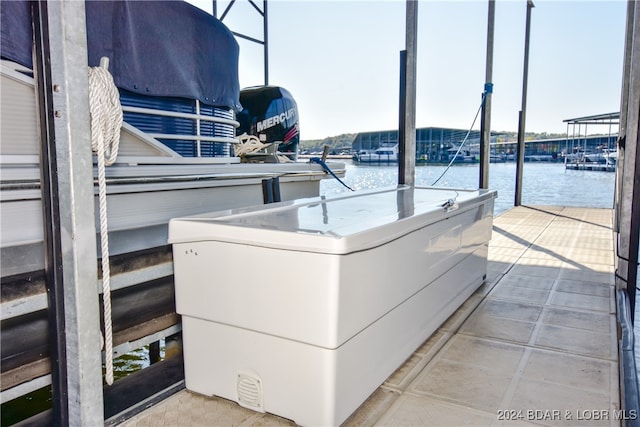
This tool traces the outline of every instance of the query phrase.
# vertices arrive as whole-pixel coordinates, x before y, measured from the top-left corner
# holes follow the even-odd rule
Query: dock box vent
[[[258,377],[252,374],[244,373],[239,373],[237,380],[237,390],[238,402],[241,406],[260,412],[264,412],[263,405],[263,397],[261,381]]]

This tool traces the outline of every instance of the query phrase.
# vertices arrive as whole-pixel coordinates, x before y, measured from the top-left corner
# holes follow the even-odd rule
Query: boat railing
[[[208,160],[218,157],[227,159],[233,155],[230,148],[239,143],[236,133],[239,124],[230,108],[222,108],[204,104],[198,100],[147,96],[130,93],[120,93],[120,100],[130,132],[136,133],[133,128],[142,133],[135,136],[140,139],[143,135],[154,140],[147,140],[146,144],[153,144],[156,150],[167,150],[184,158]],[[1,60],[0,69],[3,79],[3,96],[7,100],[7,105],[13,105],[13,109],[6,108],[8,115],[3,122],[3,142],[2,146],[3,164],[11,156],[21,155],[19,161],[31,163],[34,157],[27,160],[27,153],[37,153],[37,139],[34,131],[35,115],[35,97],[32,70],[11,61]],[[34,111],[33,116],[29,115],[11,114],[12,112]],[[158,160],[162,160],[162,156],[153,156]]]
[[[195,104],[196,113],[191,113],[125,105],[121,106],[124,112],[152,116],[190,120],[194,122],[195,134],[183,133],[172,133],[144,132],[149,136],[158,140],[191,141],[195,144],[195,157],[203,157],[202,143],[206,142],[224,144],[238,144],[239,140],[235,136],[235,132],[230,130],[239,128],[239,122],[229,117],[221,117],[218,115],[211,115],[201,114],[200,109],[200,102],[196,99]],[[228,129],[226,133],[234,136],[223,136],[218,132],[214,132],[214,136],[208,136],[203,129],[203,123],[211,123],[211,126],[221,125]],[[219,114],[217,108],[213,114]]]

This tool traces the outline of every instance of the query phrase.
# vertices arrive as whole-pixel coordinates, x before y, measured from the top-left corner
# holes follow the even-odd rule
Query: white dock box
[[[491,235],[495,191],[402,187],[285,202],[171,220],[168,239],[173,245],[177,313],[182,314],[186,388],[194,392],[226,398],[257,411],[274,413],[302,425],[329,426],[342,424],[390,374],[402,364],[481,284],[486,274],[487,245]]]

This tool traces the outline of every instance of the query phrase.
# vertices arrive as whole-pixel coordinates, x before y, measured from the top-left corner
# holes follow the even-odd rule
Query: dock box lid
[[[171,219],[169,226],[169,243],[173,244],[212,241],[224,242],[288,250],[304,251],[331,254],[345,254],[377,247],[427,225],[447,218],[493,200],[498,194],[492,190],[475,190],[401,186],[330,196],[324,196],[238,209],[208,213],[182,218]]]

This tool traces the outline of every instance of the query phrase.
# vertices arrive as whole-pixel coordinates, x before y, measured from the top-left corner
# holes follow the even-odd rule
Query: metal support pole
[[[50,336],[49,344],[52,369],[52,397],[53,419],[58,420],[61,425],[69,425],[69,417],[67,399],[67,363],[65,339],[64,292],[62,278],[62,270],[59,201],[56,196],[58,185],[57,180],[55,151],[53,97],[49,59],[47,7],[46,2],[32,3],[35,46],[33,58],[35,83],[39,117],[40,143],[40,162],[41,194],[43,213],[45,260],[44,265],[48,304],[48,317]]]
[[[400,185],[405,184],[406,168],[405,159],[406,145],[407,141],[406,134],[406,126],[407,100],[406,93],[407,89],[406,84],[406,71],[407,65],[406,61],[407,55],[407,50],[400,51],[399,96],[399,119],[398,148],[399,157],[398,158],[398,182]]]
[[[526,114],[529,56],[530,32],[531,15],[531,11],[534,6],[533,1],[529,0],[527,2],[524,56],[522,102],[522,106],[519,115],[517,150],[518,152],[516,168],[516,184],[514,206],[520,206],[522,202],[522,184],[524,157],[524,135],[526,127]]]
[[[616,169],[616,177],[614,203],[615,214],[614,217],[614,230],[620,232],[619,221],[619,208],[618,204],[621,198],[622,178],[623,167],[624,161],[624,154],[627,110],[628,106],[629,90],[629,82],[633,36],[633,28],[635,20],[634,13],[635,0],[628,0],[625,42],[625,49],[623,65],[623,69],[619,126],[619,133],[617,142],[618,154],[618,159],[617,164],[619,165]]]
[[[90,143],[86,31],[84,3],[71,0],[52,2],[41,1],[34,4],[33,13],[35,44],[35,78],[37,87],[41,140],[41,181],[45,235],[46,260],[45,265],[53,343],[51,353],[54,425],[100,425],[104,424],[100,343],[99,305],[96,287],[97,275],[97,255],[94,207],[93,164]]]
[[[274,200],[272,178],[266,178],[268,179],[264,179],[260,182],[262,183],[263,201],[264,204],[269,204],[274,202]]]
[[[263,19],[263,41],[264,63],[264,84],[267,85],[269,84],[269,63],[268,40],[268,9],[267,0],[263,0],[263,9],[262,13]]]
[[[638,140],[640,133],[640,22],[637,18],[640,14],[640,2],[631,2],[628,9],[628,14],[633,14],[633,19],[628,21],[627,34],[632,33],[627,39],[626,49],[628,54],[626,58],[625,72],[627,80],[623,85],[623,90],[627,90],[626,97],[623,93],[623,103],[626,102],[626,110],[621,111],[621,123],[626,124],[620,130],[624,144],[619,148],[618,168],[621,168],[619,193],[617,195],[617,209],[619,230],[617,248],[616,286],[620,289],[626,289],[631,307],[631,321],[635,321],[634,316],[636,289],[638,278],[638,252],[640,236],[640,150],[638,150]]]
[[[149,358],[150,364],[153,364],[158,362],[161,361],[160,350],[160,341],[156,341],[149,344]]]
[[[279,176],[278,178],[277,176],[272,179],[272,183],[273,201],[276,202],[281,202],[281,194]]]
[[[519,111],[518,116],[518,137],[516,149],[516,166],[515,189],[515,195],[514,206],[520,206],[522,201],[522,183],[523,177],[524,151],[524,144],[523,139],[520,135],[524,135],[524,118],[523,111]]]
[[[401,82],[404,81],[405,88],[400,90],[401,94],[404,92],[404,96],[400,103],[401,109],[404,104],[404,111],[400,110],[399,125],[399,164],[398,183],[402,185],[415,185],[415,177],[416,139],[416,129],[415,125],[416,111],[416,82],[417,60],[417,34],[418,0],[406,0],[406,51],[404,60],[405,66],[404,78],[401,76]]]
[[[495,8],[495,0],[488,0],[488,7],[487,41],[486,56],[486,63],[485,82],[480,129],[480,155],[479,188],[489,188],[489,182],[490,139],[491,121],[492,80],[493,64],[494,36]]]

